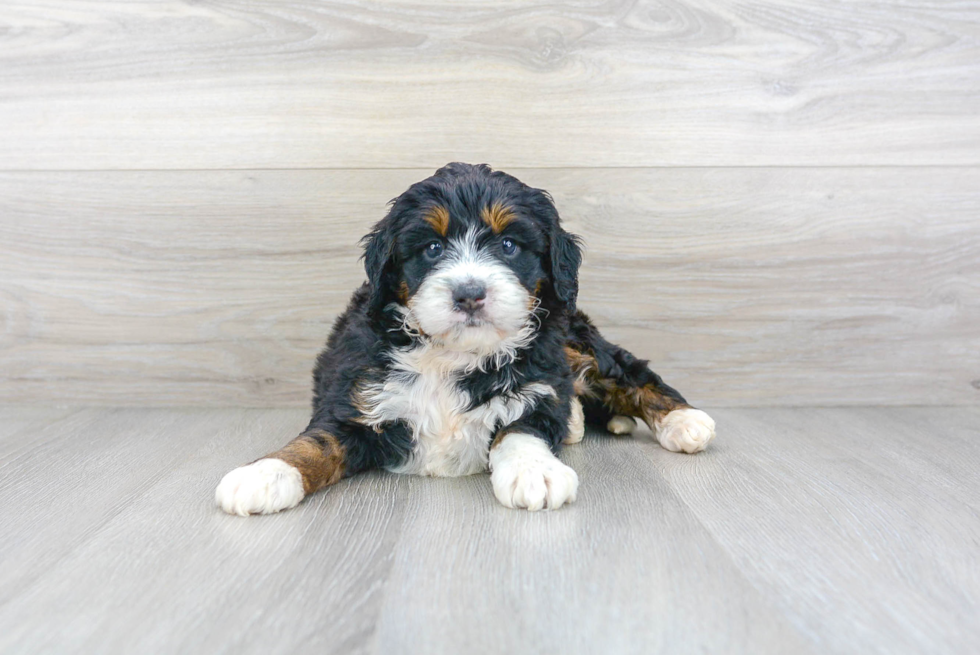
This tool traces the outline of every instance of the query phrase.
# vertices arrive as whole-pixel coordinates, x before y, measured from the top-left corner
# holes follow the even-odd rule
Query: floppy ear
[[[582,258],[580,244],[580,238],[565,231],[556,223],[550,241],[550,250],[552,285],[556,296],[559,301],[565,304],[570,312],[575,312],[578,289],[578,273]]]
[[[371,232],[360,240],[365,249],[363,257],[369,286],[371,291],[370,306],[373,310],[382,310],[387,303],[387,299],[392,288],[393,261],[395,248],[395,240],[392,222],[390,215],[375,225]]]
[[[549,254],[551,273],[551,285],[556,299],[568,309],[570,313],[575,313],[578,290],[578,273],[582,257],[579,237],[563,230],[558,212],[550,195],[545,191],[524,186],[525,191],[529,194],[526,201],[532,212],[541,222],[550,227],[549,242]]]

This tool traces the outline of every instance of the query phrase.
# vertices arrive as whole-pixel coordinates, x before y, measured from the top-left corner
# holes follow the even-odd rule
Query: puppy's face
[[[534,330],[536,323],[532,315],[542,303],[549,311],[574,305],[579,252],[575,239],[561,229],[557,213],[547,195],[505,174],[492,172],[489,168],[452,164],[411,188],[394,201],[391,212],[367,238],[366,267],[379,305],[398,304],[405,315],[406,325],[454,350],[485,351]]]
[[[402,277],[406,287],[406,305],[422,332],[437,338],[448,346],[465,350],[488,346],[519,333],[540,301],[537,296],[546,273],[543,260],[547,250],[544,236],[529,217],[519,217],[515,209],[492,203],[474,212],[454,212],[440,204],[423,209],[423,220],[409,229],[401,242]]]

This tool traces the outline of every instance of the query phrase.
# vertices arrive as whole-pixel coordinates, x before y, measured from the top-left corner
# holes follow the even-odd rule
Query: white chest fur
[[[393,472],[440,476],[456,476],[473,474],[487,469],[489,446],[495,429],[517,420],[539,397],[556,395],[552,386],[540,383],[528,383],[516,391],[496,396],[486,403],[470,409],[471,398],[468,393],[459,389],[456,383],[466,371],[474,370],[479,362],[475,356],[425,345],[398,352],[384,381],[361,387],[358,402],[367,425],[375,426],[398,420],[406,422],[413,433],[414,447],[410,458],[398,467],[390,468]]]

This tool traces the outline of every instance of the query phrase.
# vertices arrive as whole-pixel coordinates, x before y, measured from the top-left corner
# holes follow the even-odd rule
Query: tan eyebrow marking
[[[516,215],[511,208],[506,207],[499,203],[494,203],[482,209],[481,216],[483,222],[487,224],[495,234],[499,234],[506,226],[516,219]]]
[[[423,216],[424,220],[430,224],[437,233],[444,237],[447,235],[449,226],[450,216],[448,211],[444,206],[436,205],[426,211]]]

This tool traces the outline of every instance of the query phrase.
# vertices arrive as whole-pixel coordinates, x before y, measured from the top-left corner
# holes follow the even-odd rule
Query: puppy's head
[[[564,231],[550,196],[490,167],[453,163],[437,171],[432,177],[415,184],[393,201],[389,214],[365,237],[365,265],[372,293],[372,307],[378,310],[394,303],[404,315],[406,325],[454,350],[484,352],[534,332],[533,314],[540,306],[549,311],[573,311],[578,290],[577,277],[581,256],[577,238]]]

